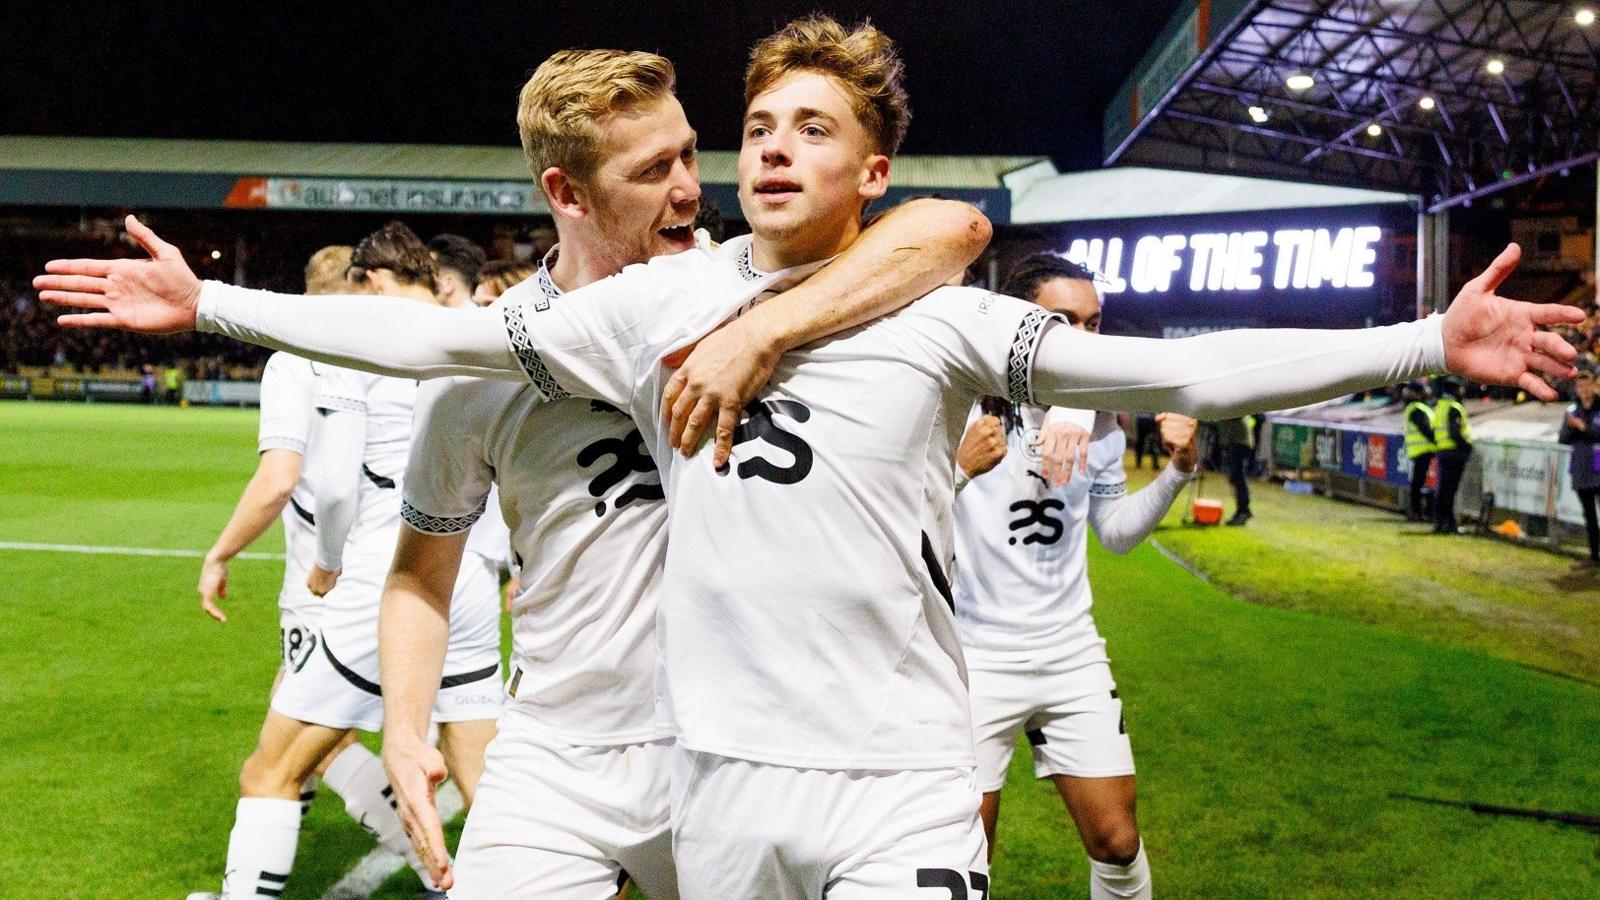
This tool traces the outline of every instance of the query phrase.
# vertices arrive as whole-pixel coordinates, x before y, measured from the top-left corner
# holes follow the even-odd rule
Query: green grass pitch
[[[1600,833],[1391,799],[1396,792],[1554,810],[1600,813],[1600,597],[1588,584],[1562,582],[1555,560],[1484,542],[1406,538],[1394,517],[1258,487],[1257,518],[1245,531],[1163,529],[1158,539],[1215,577],[1209,585],[1145,546],[1123,559],[1095,551],[1090,568],[1139,766],[1139,815],[1160,897],[1594,897],[1600,881]],[[0,674],[0,788],[7,827],[0,831],[0,896],[161,899],[217,886],[232,815],[238,767],[253,743],[276,662],[277,563],[236,561],[224,626],[202,616],[193,590],[199,560],[0,549]],[[204,550],[224,522],[253,465],[255,413],[249,411],[0,403],[0,541]],[[1087,864],[1049,784],[1033,781],[1021,746],[1007,785],[992,885],[995,899],[1085,897]],[[369,838],[325,795],[308,817],[287,898],[317,898],[370,848]],[[415,885],[406,871],[387,882],[378,897],[411,897]],[[275,532],[255,549],[282,549]],[[1417,581],[1429,567],[1449,575]]]

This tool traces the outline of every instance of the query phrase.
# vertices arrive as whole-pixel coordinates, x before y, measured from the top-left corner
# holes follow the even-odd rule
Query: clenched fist
[[[1159,430],[1160,440],[1174,467],[1179,471],[1192,474],[1197,464],[1197,420],[1171,412],[1158,414],[1156,418]]]
[[[985,414],[969,427],[957,451],[957,464],[969,479],[992,470],[1004,457],[1006,452],[1006,441],[1003,427],[998,417]]]

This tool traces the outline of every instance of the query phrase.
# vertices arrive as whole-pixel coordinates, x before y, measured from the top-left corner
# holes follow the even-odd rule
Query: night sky
[[[1020,3],[948,2],[537,3],[323,4],[13,2],[0,11],[0,133],[10,134],[515,145],[515,93],[537,63],[557,48],[602,46],[652,50],[670,57],[678,67],[680,95],[706,149],[737,148],[743,69],[750,44],[792,17],[819,9],[849,23],[868,16],[902,46],[914,118],[903,152],[950,154],[1048,154],[1064,169],[1096,168],[1101,162],[1101,116],[1106,103],[1180,1]]]

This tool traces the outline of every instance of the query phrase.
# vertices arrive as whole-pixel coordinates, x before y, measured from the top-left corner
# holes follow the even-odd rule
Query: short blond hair
[[[675,69],[667,58],[648,52],[612,50],[566,50],[555,53],[537,68],[520,92],[517,122],[524,151],[534,180],[542,184],[541,174],[550,167],[560,168],[570,179],[583,182],[598,168],[600,127],[612,115],[672,94],[675,88]]]
[[[787,75],[808,70],[832,77],[849,96],[854,112],[874,142],[876,152],[892,157],[896,154],[908,128],[911,115],[903,83],[904,67],[890,38],[867,21],[849,30],[828,16],[814,15],[792,22],[754,46],[746,74],[745,105]]]
[[[348,245],[330,245],[322,248],[311,256],[304,270],[305,292],[309,294],[334,294],[347,292],[346,272],[349,267],[354,248]]]
[[[497,298],[514,286],[537,273],[537,265],[531,262],[516,260],[495,260],[487,263],[480,269],[478,287],[485,290],[491,298]]]

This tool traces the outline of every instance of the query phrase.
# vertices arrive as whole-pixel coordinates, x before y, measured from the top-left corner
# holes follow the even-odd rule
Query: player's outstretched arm
[[[435,801],[435,788],[448,775],[443,755],[427,741],[429,724],[444,666],[448,644],[450,605],[468,531],[449,535],[425,534],[403,526],[381,601],[379,625],[380,682],[383,686],[384,723],[382,759],[396,795],[397,809],[413,845],[437,884],[447,890],[453,883],[448,853]]]
[[[227,622],[227,616],[215,601],[226,596],[228,563],[262,535],[280,515],[299,479],[302,461],[301,454],[282,448],[269,448],[260,454],[257,468],[238,501],[230,519],[205,557],[197,590],[205,613],[220,622]]]
[[[107,327],[158,335],[193,330],[214,332],[246,342],[289,351],[314,360],[399,377],[430,378],[456,374],[520,381],[526,377],[508,346],[501,311],[486,308],[452,309],[417,303],[398,304],[376,295],[303,297],[242,288],[196,279],[178,249],[162,240],[133,216],[126,218],[128,232],[150,256],[145,259],[78,259],[49,261],[45,274],[33,279],[41,301],[83,310],[57,318],[63,327]]]
[[[701,340],[669,381],[663,399],[662,417],[670,422],[669,441],[692,456],[715,421],[713,463],[718,468],[726,462],[741,409],[769,379],[783,352],[895,311],[954,278],[983,253],[993,231],[989,221],[973,206],[958,201],[919,199],[895,207],[868,228],[856,243],[802,284],[769,301]]]
[[[1171,341],[1092,335],[1061,327],[1050,328],[1040,341],[1033,369],[1033,390],[1036,401],[1085,408],[1158,412],[1172,410],[1207,420],[1312,403],[1446,371],[1482,383],[1520,387],[1542,400],[1555,400],[1555,391],[1539,375],[1572,378],[1576,350],[1545,327],[1582,321],[1583,312],[1567,305],[1525,303],[1496,295],[1495,289],[1514,268],[1521,252],[1511,244],[1481,276],[1464,286],[1446,315],[1398,325],[1356,330],[1237,330]]]
[[[1090,493],[1089,522],[1102,546],[1116,554],[1126,554],[1143,541],[1156,529],[1197,466],[1197,440],[1198,424],[1195,419],[1172,413],[1161,413],[1157,417],[1161,440],[1170,458],[1168,464],[1151,483],[1135,493],[1111,497]],[[1126,481],[1120,452],[1113,463],[1116,480]]]

